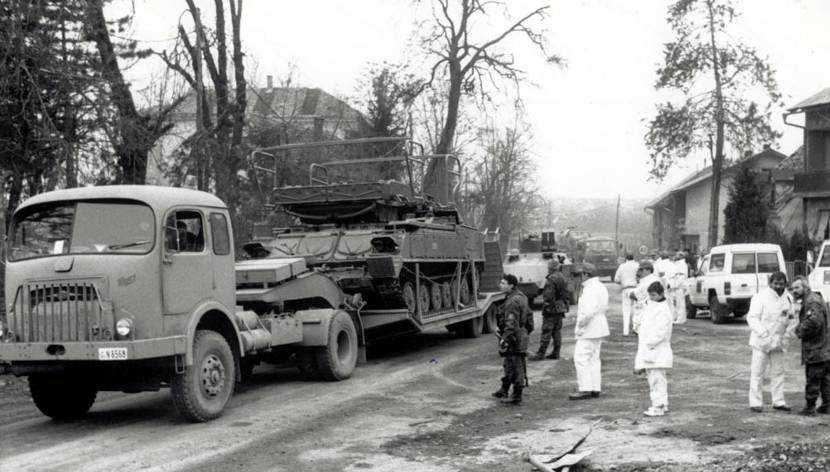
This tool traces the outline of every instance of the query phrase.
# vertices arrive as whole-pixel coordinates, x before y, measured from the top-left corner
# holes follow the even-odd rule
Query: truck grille
[[[8,315],[8,322],[11,331],[19,342],[107,341],[113,339],[114,317],[111,303],[103,301],[98,288],[93,282],[48,282],[23,284],[18,289]]]

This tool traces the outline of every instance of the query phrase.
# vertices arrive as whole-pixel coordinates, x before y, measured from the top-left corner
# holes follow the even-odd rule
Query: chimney
[[[267,88],[271,89],[272,87],[273,89],[273,76],[271,75],[267,75]]]

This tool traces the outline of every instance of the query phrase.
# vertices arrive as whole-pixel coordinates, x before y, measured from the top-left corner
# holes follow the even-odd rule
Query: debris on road
[[[576,451],[586,440],[596,426],[602,422],[600,419],[589,426],[588,431],[575,443],[565,451],[557,454],[549,455],[531,455],[528,460],[536,468],[544,472],[559,470],[567,471],[570,467],[578,463],[587,456],[591,454],[592,450],[585,450],[581,452]]]

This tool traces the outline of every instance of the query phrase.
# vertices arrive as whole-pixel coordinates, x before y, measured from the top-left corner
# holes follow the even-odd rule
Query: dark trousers
[[[542,330],[539,349],[538,350],[539,355],[544,355],[552,338],[553,341],[553,348],[552,355],[559,356],[561,345],[561,329],[562,329],[564,314],[543,314]]]
[[[806,365],[806,377],[805,398],[808,406],[814,407],[820,394],[822,401],[822,405],[830,405],[830,361],[823,361],[825,362],[810,363]]]
[[[512,384],[515,390],[521,391],[525,384],[525,376],[523,355],[519,354],[511,354],[513,353],[504,355],[503,360],[503,365],[504,375],[501,380],[504,387],[508,386]]]

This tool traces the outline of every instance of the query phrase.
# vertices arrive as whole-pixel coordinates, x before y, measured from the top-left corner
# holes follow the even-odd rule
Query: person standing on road
[[[501,279],[499,286],[501,290],[507,292],[507,296],[497,320],[499,341],[499,353],[503,358],[504,375],[501,380],[501,388],[492,395],[506,403],[519,404],[522,400],[522,392],[527,383],[527,378],[525,358],[529,342],[529,333],[533,331],[533,316],[528,304],[527,297],[517,289],[518,281],[514,275],[508,274]],[[508,398],[509,389],[512,384],[513,388],[512,395]]]
[[[561,271],[561,265],[557,259],[553,259],[548,262],[548,274],[543,292],[543,304],[542,313],[543,321],[540,345],[536,354],[530,360],[544,360],[547,348],[552,338],[553,344],[553,350],[547,359],[559,359],[561,344],[561,331],[564,318],[569,309],[570,298],[567,281]]]
[[[686,297],[687,289],[686,285],[688,276],[688,265],[686,261],[686,254],[681,251],[676,253],[674,264],[674,269],[671,280],[670,302],[674,307],[674,324],[684,324],[687,318],[686,313]]]
[[[660,282],[659,277],[654,274],[654,267],[651,261],[647,260],[642,260],[639,264],[639,269],[638,273],[639,281],[637,287],[629,294],[629,298],[634,302],[633,325],[633,329],[635,333],[639,333],[639,329],[641,314],[645,303],[648,298],[648,287],[655,281]]]
[[[659,258],[654,264],[654,272],[660,280],[663,286],[665,291],[670,296],[670,300],[668,306],[672,315],[673,319],[676,318],[676,314],[672,296],[673,291],[672,277],[674,276],[675,270],[674,262],[670,257],[668,251],[662,251]]]
[[[613,280],[622,287],[621,296],[623,327],[623,336],[628,336],[631,324],[631,318],[635,301],[629,297],[638,284],[637,275],[639,268],[639,264],[634,259],[633,254],[626,252],[626,261],[618,267]]]
[[[770,275],[769,286],[761,289],[752,297],[747,315],[747,323],[751,331],[749,344],[752,348],[750,376],[749,403],[751,411],[761,413],[763,401],[761,386],[765,373],[769,370],[773,409],[783,411],[792,410],[786,403],[784,392],[785,375],[784,352],[791,338],[797,322],[794,317],[792,296],[785,290],[787,283],[786,274],[779,271]]]
[[[643,413],[647,416],[663,416],[668,410],[668,399],[666,370],[672,368],[673,356],[670,344],[673,322],[662,284],[656,280],[648,288],[649,299],[646,303],[643,311],[640,325],[638,349],[635,359],[635,371],[646,371],[649,385],[651,406]]]
[[[802,363],[805,367],[806,384],[805,389],[805,405],[799,414],[807,416],[811,416],[817,412],[824,414],[830,413],[830,339],[827,307],[820,293],[812,292],[805,276],[797,276],[792,283],[792,293],[800,307],[798,315],[798,324],[795,332],[802,342]],[[816,404],[820,394],[822,400],[821,405],[816,410]]]
[[[595,275],[597,270],[592,263],[583,263],[581,268],[576,271],[581,274],[582,284],[582,291],[578,303],[575,331],[576,342],[573,355],[577,378],[578,391],[569,395],[569,399],[574,400],[586,399],[599,397],[601,392],[601,361],[600,356],[602,340],[609,335],[609,330],[606,315],[608,307],[608,291]]]

